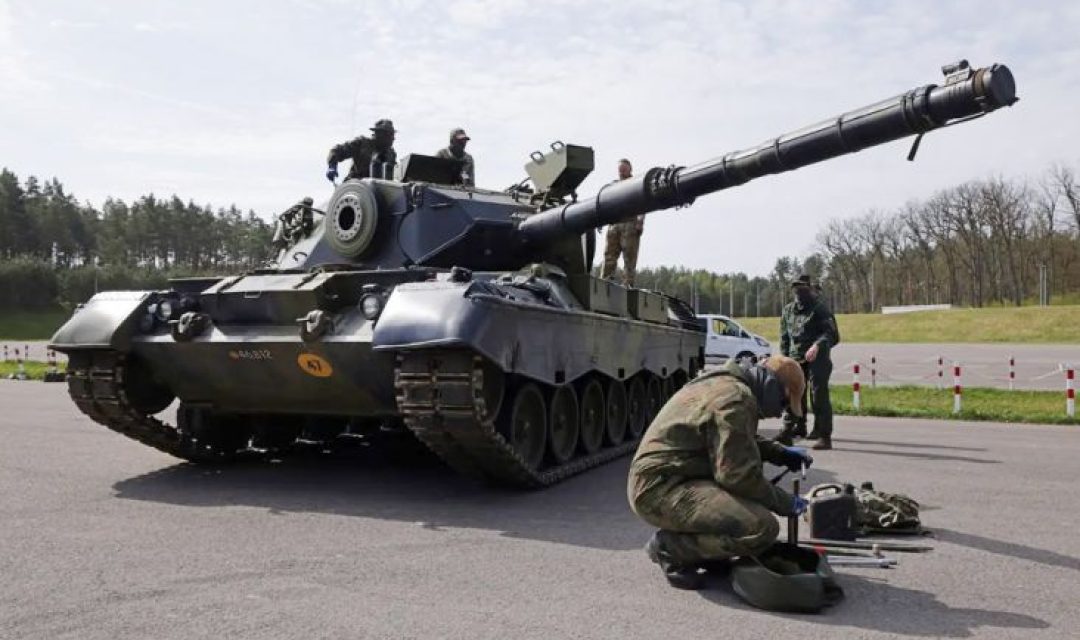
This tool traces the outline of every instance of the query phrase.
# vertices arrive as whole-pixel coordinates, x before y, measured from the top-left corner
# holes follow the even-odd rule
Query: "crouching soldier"
[[[759,365],[742,366],[731,359],[727,365],[698,377],[677,392],[664,406],[646,432],[632,462],[628,483],[628,498],[636,515],[659,529],[645,546],[649,558],[659,565],[671,585],[682,589],[699,589],[704,581],[700,570],[727,563],[734,556],[757,555],[772,545],[780,530],[774,514],[782,516],[799,515],[806,509],[806,501],[770,483],[763,474],[762,460],[796,470],[813,462],[802,449],[787,447],[757,435],[758,419],[780,417],[785,409],[800,413],[805,382],[800,366],[790,358],[774,355]]]

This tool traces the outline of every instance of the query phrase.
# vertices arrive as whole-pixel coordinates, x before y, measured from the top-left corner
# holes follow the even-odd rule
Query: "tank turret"
[[[570,273],[588,272],[591,260],[590,230],[643,214],[689,204],[702,195],[734,187],[763,176],[785,172],[909,136],[916,136],[977,117],[1016,102],[1012,72],[1001,64],[975,70],[965,60],[945,67],[944,85],[927,85],[697,165],[650,168],[638,177],[605,185],[596,194],[578,199],[576,189],[594,168],[592,148],[555,142],[547,153],[533,152],[525,168],[533,187],[518,185],[506,191],[491,191],[446,184],[456,172],[451,160],[411,155],[397,181],[368,179],[343,183],[326,205],[324,225],[306,242],[296,242],[280,255],[279,268],[307,268],[328,263],[349,263],[367,268],[440,267],[460,266],[475,270],[513,270],[535,262],[554,263]]]

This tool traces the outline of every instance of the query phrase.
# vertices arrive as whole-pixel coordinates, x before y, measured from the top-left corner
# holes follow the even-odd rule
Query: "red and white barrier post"
[[[1009,389],[1014,391],[1015,377],[1015,360],[1013,356],[1010,356],[1009,363]]]
[[[859,378],[860,370],[860,366],[858,363],[854,363],[853,368],[853,407],[856,411],[860,410],[861,404],[861,390]]]
[[[6,362],[5,363],[9,361],[9,354],[8,347],[7,345],[3,345],[3,362]]]
[[[938,372],[937,387],[939,390],[944,388],[943,385],[943,374],[944,368],[943,361],[943,357],[939,355],[938,360]]]
[[[1068,365],[1066,372],[1066,412],[1068,418],[1075,418],[1075,394],[1074,383],[1075,375],[1073,365]]]
[[[958,414],[961,412],[962,404],[961,366],[959,362],[954,362],[953,372],[954,378],[954,396],[953,413]]]
[[[872,355],[871,360],[871,387],[876,389],[876,357]]]
[[[28,378],[20,351],[18,347],[14,349],[17,365],[17,372],[11,376],[12,379],[19,380],[27,380]]]

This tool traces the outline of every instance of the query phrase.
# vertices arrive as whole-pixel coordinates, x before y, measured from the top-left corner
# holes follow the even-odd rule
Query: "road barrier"
[[[954,362],[953,372],[954,378],[954,388],[953,392],[954,400],[953,413],[958,414],[961,412],[962,404],[961,366],[959,362]]]
[[[1012,356],[1010,356],[1009,363],[1009,389],[1014,391],[1015,377],[1015,358]]]
[[[1074,369],[1070,364],[1066,370],[1066,416],[1070,418],[1075,418],[1075,408]]]
[[[17,346],[14,350],[17,367],[16,372],[9,375],[7,379],[16,380],[28,380],[29,377],[26,371],[21,352]]]
[[[940,355],[937,360],[938,367],[938,371],[937,375],[938,377],[937,386],[939,390],[943,388],[943,378],[944,364],[943,366],[944,358]]]
[[[61,382],[65,381],[66,376],[58,370],[56,352],[51,348],[47,350],[47,369],[43,378],[44,382]]]
[[[871,387],[876,389],[876,357],[871,355]]]
[[[854,363],[853,368],[853,407],[857,412],[860,408],[861,404],[861,398],[859,377],[860,367],[859,363]]]

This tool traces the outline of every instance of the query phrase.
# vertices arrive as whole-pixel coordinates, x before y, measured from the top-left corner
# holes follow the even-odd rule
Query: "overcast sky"
[[[806,255],[825,220],[896,208],[950,185],[987,175],[1033,176],[1053,162],[1080,163],[1080,2],[893,2],[831,0],[734,2],[627,0],[607,3],[495,0],[419,1],[290,1],[80,2],[0,0],[0,163],[21,176],[57,177],[78,197],[99,206],[108,195],[128,200],[150,192],[222,207],[232,203],[268,217],[306,195],[325,201],[333,189],[323,176],[328,147],[366,131],[378,117],[394,119],[399,153],[436,151],[455,125],[467,128],[480,186],[501,189],[521,179],[528,153],[556,139],[594,147],[598,166],[581,191],[588,194],[615,176],[616,159],[629,156],[637,168],[702,161],[917,86],[941,81],[940,65],[964,57],[976,66],[1006,62],[1016,75],[1020,104],[973,123],[928,135],[914,164],[905,161],[909,140],[702,198],[689,209],[656,213],[647,220],[640,261],[645,265],[674,264],[765,275],[779,255]]]

